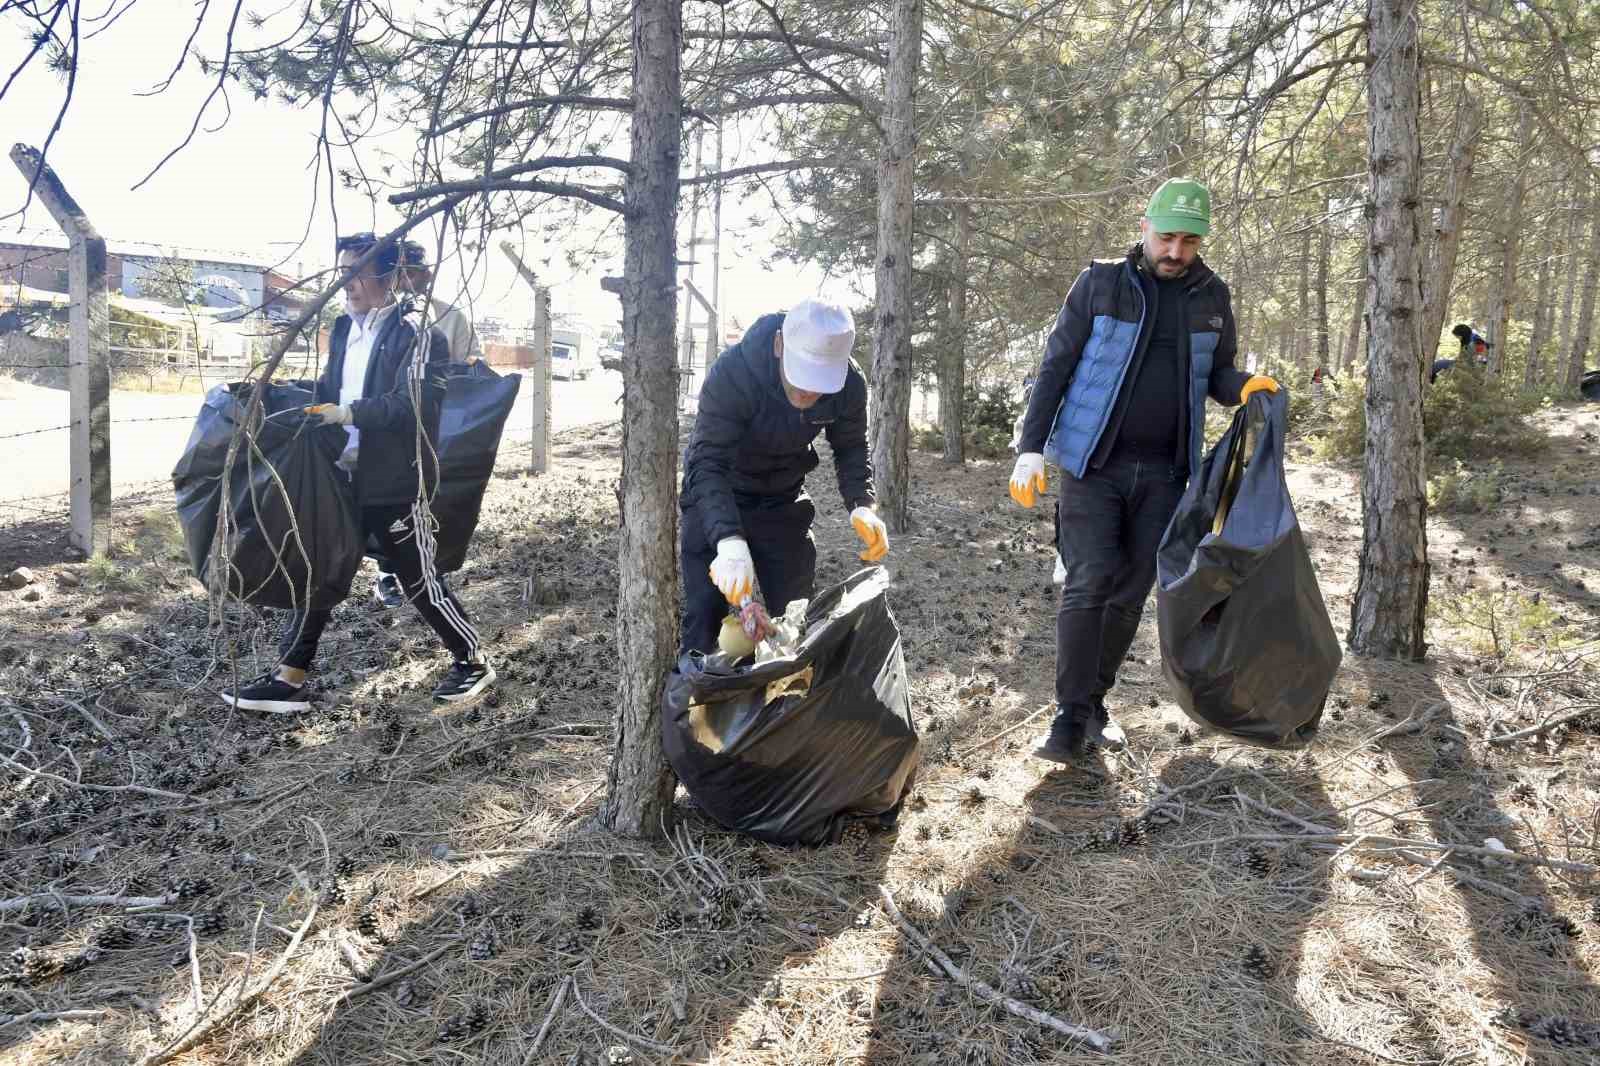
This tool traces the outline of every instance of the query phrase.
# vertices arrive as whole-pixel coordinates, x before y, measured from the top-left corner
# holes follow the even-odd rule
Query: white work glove
[[[345,405],[325,404],[306,406],[304,412],[307,416],[319,419],[323,425],[350,426],[352,419],[352,413],[350,407]]]
[[[1047,486],[1042,453],[1029,452],[1020,454],[1016,461],[1009,485],[1010,494],[1014,501],[1026,508],[1032,508],[1035,504],[1036,493],[1043,493]]]
[[[753,595],[755,580],[754,566],[746,540],[739,536],[722,538],[718,543],[716,556],[709,569],[709,577],[730,603],[737,605],[744,599]]]
[[[865,549],[858,554],[862,562],[877,563],[888,553],[888,536],[886,524],[878,517],[873,509],[867,506],[859,506],[851,512],[850,521],[855,531],[865,545]]]

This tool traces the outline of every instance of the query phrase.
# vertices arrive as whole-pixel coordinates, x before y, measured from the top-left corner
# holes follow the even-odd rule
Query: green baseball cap
[[[1208,234],[1210,227],[1210,193],[1204,185],[1192,179],[1174,178],[1165,182],[1151,197],[1145,215],[1156,232],[1165,233],[1181,232],[1201,236]]]

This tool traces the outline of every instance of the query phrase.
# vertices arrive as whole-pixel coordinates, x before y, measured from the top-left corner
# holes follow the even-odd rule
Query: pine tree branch
[[[776,13],[765,4],[761,4],[779,26],[778,32],[762,31],[729,32],[719,31],[685,31],[684,40],[700,40],[734,42],[760,42],[785,44],[793,50],[797,45],[821,51],[852,56],[881,67],[887,65],[887,58],[880,53],[869,49],[816,37],[788,32],[783,26]]]
[[[509,179],[497,180],[469,179],[461,181],[443,183],[389,196],[389,203],[397,205],[441,195],[457,195],[503,191],[522,191],[540,193],[580,200],[619,214],[626,214],[624,201],[597,189],[577,184],[536,179]]]

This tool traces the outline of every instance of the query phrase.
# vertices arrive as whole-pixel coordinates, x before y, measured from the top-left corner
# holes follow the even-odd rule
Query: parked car
[[[579,380],[588,378],[599,366],[592,337],[578,330],[555,327],[552,331],[551,354],[551,373],[553,378],[564,380]]]

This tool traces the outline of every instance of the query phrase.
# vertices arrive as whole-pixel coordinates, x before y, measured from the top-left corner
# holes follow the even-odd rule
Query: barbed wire
[[[196,415],[179,415],[177,416],[162,416],[120,419],[112,419],[109,424],[116,425],[185,421],[192,422]],[[72,429],[81,423],[80,419],[63,425],[20,431],[8,434],[0,434],[0,441]]]

